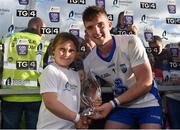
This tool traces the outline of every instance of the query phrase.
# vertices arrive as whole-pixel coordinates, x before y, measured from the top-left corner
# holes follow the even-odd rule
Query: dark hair
[[[100,14],[105,14],[107,17],[107,14],[104,8],[103,7],[95,6],[88,6],[84,11],[82,16],[83,22],[86,21],[90,21],[95,18]]]
[[[116,27],[120,27],[121,25],[120,21],[120,17],[123,16],[124,18],[124,11],[120,12],[118,16],[117,23]]]
[[[52,51],[54,51],[57,45],[60,44],[61,44],[69,40],[73,41],[73,42],[75,46],[77,51],[78,51],[79,44],[78,40],[75,35],[72,34],[68,32],[62,32],[58,34],[57,34],[54,39],[52,45]]]
[[[41,18],[37,17],[33,17],[33,18],[29,20],[28,24],[28,28],[33,28],[34,25],[38,25],[39,24],[43,25],[43,22]]]
[[[41,18],[38,17],[34,17],[30,19],[28,23],[28,31],[29,29],[31,33],[32,32],[41,36],[41,27],[43,27],[43,22]]]
[[[153,38],[153,40],[149,42],[149,46],[151,44],[155,44],[159,41],[160,42],[162,42],[162,38],[160,36],[156,35],[154,35]]]

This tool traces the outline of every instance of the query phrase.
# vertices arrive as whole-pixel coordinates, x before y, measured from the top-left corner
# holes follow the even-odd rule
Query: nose
[[[65,51],[64,56],[67,57],[68,57],[72,54],[68,51],[69,50]]]
[[[94,32],[97,34],[101,33],[100,32],[100,28],[97,26],[94,27]]]

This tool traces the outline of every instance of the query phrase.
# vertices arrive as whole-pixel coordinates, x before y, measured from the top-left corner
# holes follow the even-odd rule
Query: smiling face
[[[112,22],[110,22],[105,14],[100,13],[96,16],[98,17],[93,18],[90,22],[89,20],[84,21],[85,30],[91,40],[95,42],[97,46],[101,46],[107,43],[111,38],[110,29],[111,31],[112,26]]]
[[[76,48],[75,43],[74,45],[73,41],[69,40],[67,41],[66,41],[62,43],[57,44],[54,50],[54,54],[55,62],[60,66],[65,68],[69,68],[69,66],[75,59],[77,51]]]

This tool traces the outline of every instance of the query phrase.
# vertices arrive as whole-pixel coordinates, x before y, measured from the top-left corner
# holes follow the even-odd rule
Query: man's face
[[[108,20],[107,16],[106,16],[103,14],[99,14],[98,17],[95,18],[90,21],[84,21],[85,30],[91,40],[95,42],[97,46],[100,46],[105,44],[111,37],[110,31],[112,27],[112,23]]]

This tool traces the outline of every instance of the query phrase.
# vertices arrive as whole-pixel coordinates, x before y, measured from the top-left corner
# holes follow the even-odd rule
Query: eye
[[[65,51],[65,49],[63,48],[59,48],[59,52],[60,52],[64,53]]]
[[[69,52],[72,53],[76,52],[76,50],[74,49],[70,49]]]
[[[92,30],[93,28],[93,26],[87,26],[86,29],[88,30]]]
[[[104,28],[105,26],[106,25],[102,22],[98,23],[98,25],[99,28]]]

